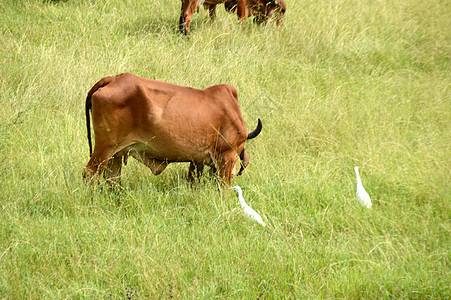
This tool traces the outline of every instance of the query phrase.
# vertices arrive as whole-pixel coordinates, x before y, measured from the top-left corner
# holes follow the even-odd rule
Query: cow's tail
[[[114,77],[105,77],[96,83],[91,89],[88,93],[86,100],[85,107],[86,120],[87,130],[87,135],[90,152],[91,157],[93,152],[92,147],[91,133],[90,124],[90,117],[89,112],[92,108],[92,95],[100,88],[105,86],[111,82]]]
[[[249,133],[248,134],[247,140],[252,139],[258,136],[260,133],[262,129],[262,123],[259,117],[258,120],[258,124],[256,129]]]

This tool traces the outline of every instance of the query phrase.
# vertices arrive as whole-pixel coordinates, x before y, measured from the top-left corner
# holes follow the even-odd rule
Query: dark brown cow
[[[86,98],[86,116],[88,139],[91,157],[84,171],[84,177],[89,180],[103,173],[107,181],[120,184],[120,178],[122,162],[126,163],[128,157],[132,156],[150,168],[155,175],[160,174],[170,162],[190,162],[190,179],[192,179],[197,166],[199,173],[205,164],[217,169],[226,184],[230,184],[233,169],[237,167],[238,157],[242,160],[240,174],[249,162],[244,146],[246,140],[257,136],[262,128],[260,118],[257,127],[251,134],[247,132],[238,104],[237,92],[235,88],[226,84],[215,85],[202,90],[177,85],[143,78],[128,73],[103,78],[92,87]],[[94,152],[92,148],[90,122],[89,110],[91,110],[95,139]]]
[[[275,17],[278,25],[282,25],[283,17],[285,13],[286,9],[286,3],[282,0],[247,0],[248,17],[255,16],[255,21],[258,23],[266,23],[271,17]],[[224,3],[226,10],[230,12],[235,12],[237,7],[237,0],[229,0]]]
[[[181,13],[179,23],[179,28],[182,33],[186,35],[189,34],[192,16],[199,6],[203,4],[205,9],[209,9],[209,14],[212,20],[215,18],[215,11],[216,5],[227,1],[229,0],[182,0]],[[235,10],[238,16],[243,23],[247,17],[246,0],[235,0]]]

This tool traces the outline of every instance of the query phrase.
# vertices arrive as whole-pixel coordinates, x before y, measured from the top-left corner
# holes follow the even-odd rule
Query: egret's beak
[[[233,188],[231,187],[226,188],[229,190],[233,190]]]

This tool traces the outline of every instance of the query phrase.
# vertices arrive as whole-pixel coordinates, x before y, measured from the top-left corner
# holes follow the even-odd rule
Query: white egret
[[[238,186],[234,186],[233,188],[229,188],[229,189],[233,189],[237,191],[239,199],[240,204],[245,215],[254,221],[265,227],[266,225],[263,221],[260,215],[246,203],[242,195],[242,191],[240,187]]]
[[[357,166],[355,166],[354,170],[355,170],[357,182],[357,189],[356,194],[357,198],[361,203],[364,206],[368,208],[371,208],[372,205],[371,200],[369,195],[364,188],[362,184],[361,177],[360,179],[359,171]]]

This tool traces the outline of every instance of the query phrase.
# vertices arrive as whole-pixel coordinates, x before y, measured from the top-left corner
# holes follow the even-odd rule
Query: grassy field
[[[286,0],[288,8],[283,27],[255,25],[250,19],[242,26],[219,6],[216,22],[209,22],[206,10],[194,15],[190,39],[178,34],[179,0],[72,0],[64,1],[4,0],[0,1],[0,275],[0,298],[11,299],[89,298],[102,299],[147,298],[322,299],[326,298],[369,299],[383,298],[444,299],[451,298],[450,249],[450,189],[451,101],[450,88],[451,2],[444,0],[321,0]],[[242,112],[249,131],[255,128],[257,117],[263,118],[263,131],[259,137],[246,143],[251,162],[244,174],[231,180],[242,187],[247,202],[260,213],[268,225],[265,229],[242,216],[235,192],[219,188],[215,180],[207,174],[199,185],[191,187],[187,179],[188,164],[173,164],[158,177],[132,159],[124,169],[122,192],[113,192],[101,186],[90,188],[83,182],[81,173],[89,158],[83,103],[89,90],[102,77],[127,71],[148,78],[199,88],[225,82],[237,87]],[[373,209],[362,209],[355,197],[354,165],[359,165],[363,182],[373,201]]]

